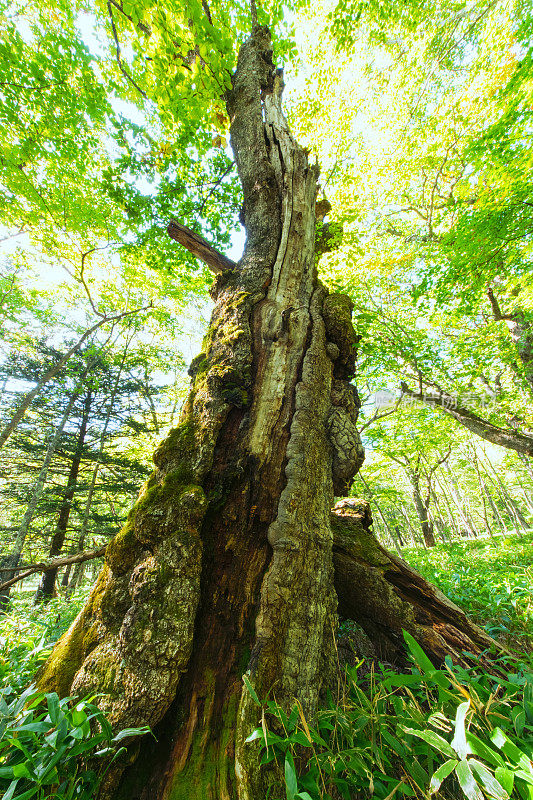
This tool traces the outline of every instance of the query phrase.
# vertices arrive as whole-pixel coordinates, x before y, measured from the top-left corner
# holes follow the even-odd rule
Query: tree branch
[[[402,382],[401,386],[403,393],[433,407],[439,408],[445,413],[451,416],[473,433],[490,442],[533,458],[533,437],[516,431],[511,431],[492,424],[471,411],[459,405],[456,399],[442,391],[438,394],[431,394],[422,391],[416,392],[409,389],[406,384]]]
[[[95,550],[83,551],[74,555],[65,556],[51,560],[47,562],[41,562],[33,565],[17,576],[1,584],[0,585],[0,592],[23,580],[34,573],[40,572],[44,572],[67,565],[84,562],[104,555],[107,545],[106,544]],[[12,568],[0,569],[0,572],[13,571],[13,567]]]
[[[495,321],[507,320],[514,321],[513,316],[509,315],[503,314],[496,298],[491,287],[487,287],[486,293],[491,305],[493,314]]]
[[[367,422],[363,424],[359,430],[359,434],[360,434],[373,423],[391,415],[396,412],[402,400],[401,394],[395,403],[392,409],[390,409],[381,414],[377,410]]]
[[[137,84],[124,66],[122,61],[119,41],[110,0],[107,5],[116,49],[116,59],[120,70],[125,77],[146,100],[147,95]]]
[[[113,316],[102,315],[100,320],[88,329],[85,332],[71,348],[67,351],[59,361],[51,367],[39,381],[35,387],[27,393],[15,411],[12,418],[0,433],[0,450],[21,421],[36,395],[40,392],[45,385],[59,373],[74,353],[78,351],[89,336],[105,323],[112,323],[113,325],[125,317],[144,311],[151,307],[151,301],[148,305],[129,311],[122,312]]]
[[[195,232],[173,219],[172,218],[167,228],[168,235],[173,239],[177,241],[196,257],[202,260],[216,274],[229,270],[233,270],[237,267],[236,263],[221,253],[199,234]]]
[[[141,22],[135,22],[131,16],[126,13],[121,4],[120,4],[114,0],[109,0],[110,3],[125,17],[134,25],[140,30],[148,36],[152,35],[150,27]]]

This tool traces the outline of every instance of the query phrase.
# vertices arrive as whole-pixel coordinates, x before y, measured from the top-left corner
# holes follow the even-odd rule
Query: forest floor
[[[463,609],[492,636],[517,651],[533,652],[533,532],[521,536],[513,535],[440,544],[431,549],[412,548],[403,550],[404,559],[433,583],[454,602]]]

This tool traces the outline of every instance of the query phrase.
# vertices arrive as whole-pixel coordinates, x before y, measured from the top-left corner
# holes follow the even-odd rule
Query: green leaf
[[[287,800],[294,800],[298,788],[296,772],[292,755],[289,751],[285,757],[285,766],[284,770],[285,778]]]
[[[486,744],[477,736],[469,731],[466,731],[466,740],[470,748],[472,753],[480,757],[498,767],[503,767],[505,763],[501,756]]]
[[[29,769],[28,764],[31,762],[23,762],[25,763],[20,763],[13,766],[13,776],[16,778],[25,778],[31,780],[35,779],[35,774]]]
[[[126,738],[143,735],[150,733],[150,728],[147,726],[139,728],[127,728],[120,731],[117,735],[113,737],[112,742],[117,743],[121,741]]]
[[[484,789],[491,797],[498,798],[498,800],[508,800],[509,794],[505,789],[485,766],[480,762],[475,759],[469,759],[468,763],[475,774],[476,773]]]
[[[261,707],[261,704],[257,695],[247,675],[245,673],[242,677],[244,684],[250,695],[253,701],[257,706]]]
[[[448,688],[450,685],[450,681],[442,671],[437,670],[420,645],[406,630],[403,630],[403,635],[409,650],[415,662],[419,668],[422,674],[443,688]]]
[[[435,732],[427,730],[423,731],[403,726],[400,726],[405,732],[413,735],[425,741],[432,746],[451,759],[456,759],[456,753],[447,741],[441,736]]]
[[[489,734],[492,741],[509,759],[522,768],[532,776],[533,776],[533,768],[530,760],[506,735],[501,729],[497,727]]]
[[[530,785],[533,786],[533,776],[532,774],[521,769],[514,770],[514,776],[523,780]]]
[[[509,796],[512,794],[514,783],[514,775],[513,771],[507,768],[503,767],[497,767],[495,770],[495,777],[505,790]]]
[[[458,781],[464,793],[469,800],[484,800],[483,794],[480,789],[466,760],[463,760],[458,763],[455,769]]]
[[[263,731],[261,728],[257,728],[245,739],[245,743],[249,743],[254,741],[258,739],[262,739],[263,737]]]
[[[57,725],[59,718],[60,709],[59,698],[56,692],[46,693],[46,698],[48,710],[52,724]]]
[[[7,790],[2,797],[2,800],[12,800],[15,791],[19,782],[19,779],[15,779],[17,780],[12,781]]]
[[[470,752],[470,749],[466,741],[465,720],[466,715],[470,706],[470,701],[466,701],[458,706],[456,713],[455,724],[455,733],[451,744],[460,759],[465,759]]]
[[[442,783],[455,768],[458,763],[457,759],[449,759],[437,769],[431,778],[430,785],[430,794],[438,791]]]

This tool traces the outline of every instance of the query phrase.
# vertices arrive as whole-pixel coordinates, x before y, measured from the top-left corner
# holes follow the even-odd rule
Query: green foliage
[[[526,647],[533,639],[533,537],[529,535],[519,538],[515,536],[487,540],[464,542],[455,542],[449,545],[440,544],[430,550],[404,550],[403,555],[426,579],[435,584],[453,601],[469,614],[493,636],[506,638],[511,637]]]
[[[148,732],[148,728],[127,729],[114,734],[104,712],[99,708],[95,696],[82,699],[68,697],[60,699],[55,692],[45,694],[28,685],[38,668],[48,656],[54,643],[71,624],[86,599],[80,592],[69,602],[54,600],[44,607],[32,608],[30,598],[14,600],[8,614],[2,615],[0,646],[0,790],[3,800],[59,798],[64,799],[92,800],[96,795],[100,781],[112,762],[124,754],[123,741]]]
[[[87,765],[87,759],[108,760],[107,769],[126,750],[119,744],[125,739],[147,733],[149,728],[127,729],[115,735],[103,712],[95,705],[92,698],[79,699],[68,697],[60,699],[55,692],[44,694],[31,686],[16,697],[7,689],[0,697],[0,790],[4,791],[3,800],[23,800],[52,798],[90,800],[94,798],[103,776],[101,771]]]
[[[85,593],[77,592],[68,603],[61,599],[53,599],[44,606],[36,607],[32,605],[32,594],[14,598],[11,603],[9,612],[1,615],[0,653],[0,685],[11,694],[18,694],[32,681],[36,671],[48,656],[54,643],[68,628],[77,615],[85,600]]]
[[[270,793],[271,800],[326,800],[357,797],[385,800],[397,796],[425,798],[437,792],[442,796],[471,800],[519,798],[529,800],[533,777],[531,758],[533,754],[533,677],[530,665],[518,666],[511,661],[496,663],[494,674],[454,665],[448,659],[444,669],[436,669],[413,638],[404,634],[412,663],[411,673],[400,675],[383,665],[367,667],[362,660],[356,667],[348,667],[342,694],[336,703],[330,696],[327,706],[318,713],[315,726],[309,725],[298,703],[287,713],[274,701],[266,702],[262,723],[247,740],[260,742],[261,764],[276,762],[283,777]]]

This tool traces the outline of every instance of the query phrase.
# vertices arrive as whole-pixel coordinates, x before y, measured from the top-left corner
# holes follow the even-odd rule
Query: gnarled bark
[[[337,594],[334,585],[334,558],[331,508],[335,494],[344,494],[364,456],[355,425],[359,402],[352,384],[356,344],[349,297],[328,294],[317,280],[314,254],[317,172],[291,135],[281,109],[282,78],[272,67],[269,30],[257,27],[242,48],[228,101],[232,144],[243,188],[247,243],[237,268],[218,275],[213,290],[216,303],[203,351],[191,364],[192,386],[179,424],[154,453],[155,469],[121,533],[107,546],[106,563],[83,611],[56,647],[40,676],[40,687],[65,692],[101,692],[113,723],[119,727],[148,723],[157,736],[144,738],[129,767],[110,776],[101,795],[116,800],[264,800],[272,773],[258,769],[256,748],[244,741],[258,723],[258,711],[241,679],[245,672],[260,698],[274,695],[283,704],[299,698],[306,714],[313,716],[321,693],[334,677]]]
[[[333,556],[335,571],[335,587],[339,602],[339,614],[356,622],[366,631],[378,658],[402,667],[406,659],[402,630],[406,630],[417,639],[435,665],[441,665],[448,653],[457,662],[466,661],[464,650],[480,659],[482,652],[494,646],[493,640],[480,628],[469,620],[465,613],[399,557],[386,551],[379,543],[370,529],[372,520],[369,506],[365,501],[348,499],[338,502],[332,511],[331,520],[333,535]]]

